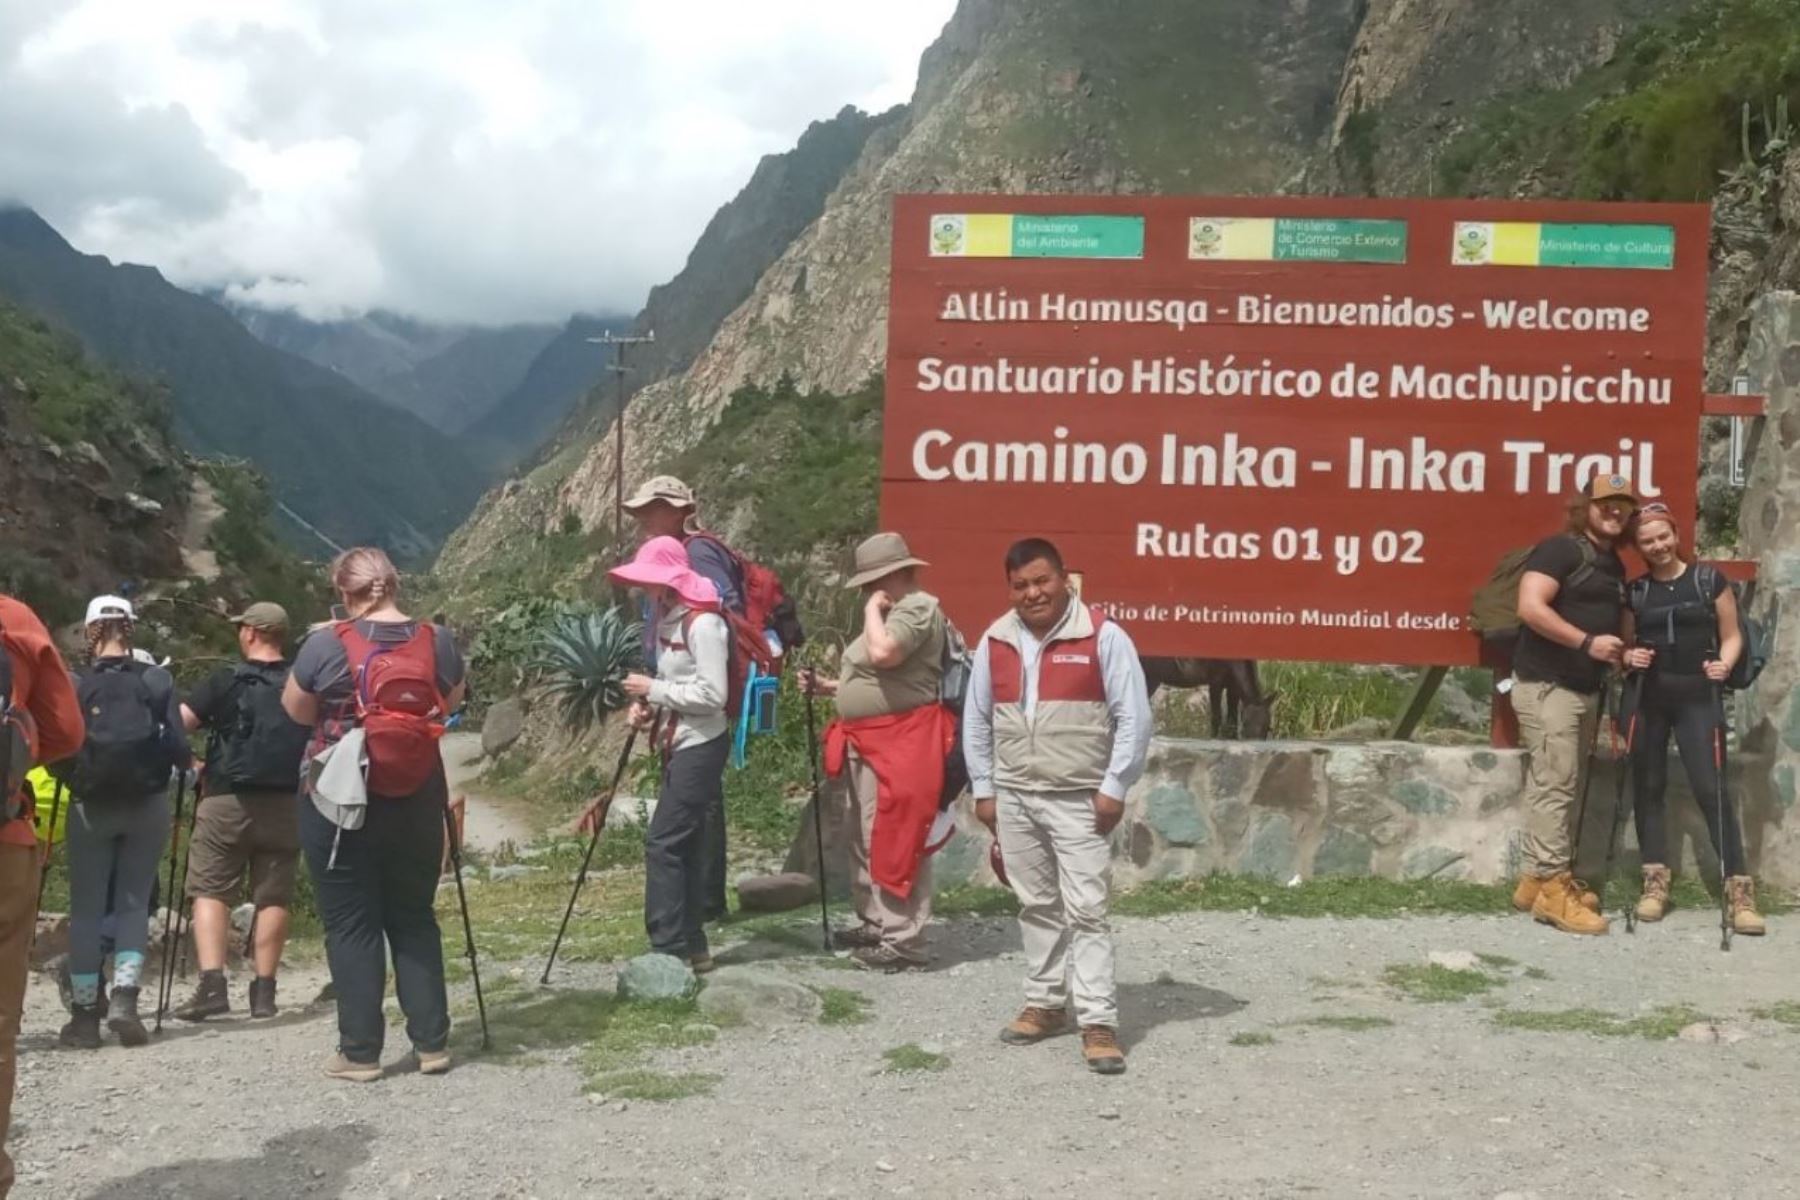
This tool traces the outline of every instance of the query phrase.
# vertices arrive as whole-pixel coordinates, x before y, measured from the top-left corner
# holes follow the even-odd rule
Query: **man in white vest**
[[[1121,627],[1078,601],[1059,553],[1052,543],[1032,537],[1012,546],[1004,562],[1014,607],[988,629],[975,653],[964,713],[964,746],[978,818],[997,835],[1008,881],[1021,903],[1019,918],[1027,966],[1026,1007],[999,1035],[1008,1044],[1032,1044],[1068,1030],[1072,998],[1088,1069],[1104,1074],[1121,1074],[1127,1066],[1119,1042],[1113,942],[1107,919],[1111,869],[1110,835],[1124,814],[1124,796],[1144,770],[1152,726],[1146,683],[1134,644]]]

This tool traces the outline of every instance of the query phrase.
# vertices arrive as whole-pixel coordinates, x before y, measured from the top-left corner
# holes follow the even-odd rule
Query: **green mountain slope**
[[[203,453],[244,457],[267,472],[277,499],[337,542],[376,542],[411,560],[427,555],[467,512],[484,482],[453,442],[411,415],[397,410],[322,367],[261,344],[219,305],[170,285],[153,269],[81,255],[28,209],[0,210],[0,292],[39,311],[77,334],[90,351],[120,368],[162,381],[170,391],[173,431],[186,446]]]

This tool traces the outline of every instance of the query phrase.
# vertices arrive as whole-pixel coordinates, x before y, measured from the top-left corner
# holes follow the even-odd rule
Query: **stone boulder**
[[[515,744],[523,734],[527,712],[523,701],[515,698],[502,701],[490,707],[483,722],[481,741],[483,753],[490,757],[496,756]]]
[[[742,910],[750,912],[776,913],[794,910],[816,902],[818,895],[817,881],[814,877],[797,872],[785,872],[777,874],[757,876],[747,875],[740,877],[735,884]]]
[[[709,976],[699,999],[699,1008],[716,1024],[742,1024],[760,1028],[768,1028],[814,1024],[821,1014],[822,1001],[815,992],[782,973],[746,966],[721,967]]]
[[[616,989],[620,998],[631,1001],[679,1000],[692,997],[699,990],[699,981],[687,963],[672,956],[652,953],[631,959],[618,974]]]

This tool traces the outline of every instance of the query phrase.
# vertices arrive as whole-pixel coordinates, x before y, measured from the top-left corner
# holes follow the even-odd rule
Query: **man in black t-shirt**
[[[209,730],[203,797],[198,801],[185,890],[192,901],[194,938],[201,974],[194,996],[173,1011],[178,1019],[197,1021],[230,1012],[225,972],[231,908],[247,867],[254,905],[254,972],[247,999],[253,1019],[276,1015],[276,975],[287,936],[300,847],[297,802],[300,773],[310,730],[288,718],[279,701],[290,669],[284,652],[289,620],[282,606],[262,601],[235,618],[242,661],[208,676],[188,697],[181,710],[188,731]]]
[[[1638,503],[1627,479],[1619,475],[1596,475],[1571,508],[1568,529],[1538,544],[1528,557],[1519,588],[1518,611],[1522,626],[1514,663],[1513,703],[1529,758],[1525,804],[1525,872],[1514,895],[1514,906],[1529,910],[1536,919],[1570,933],[1603,934],[1609,928],[1592,893],[1573,878],[1576,832],[1572,827],[1589,748],[1593,744],[1606,674],[1620,662],[1624,646],[1619,634],[1624,606],[1624,568],[1614,549]]]

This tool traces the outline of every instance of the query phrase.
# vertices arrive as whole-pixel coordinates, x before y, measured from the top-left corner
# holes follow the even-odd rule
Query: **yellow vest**
[[[56,805],[56,794],[58,786],[45,767],[37,766],[26,775],[26,784],[31,790],[35,801],[36,827],[39,840],[53,844],[62,841],[70,798],[65,791],[61,798],[61,805]],[[52,813],[53,805],[57,810]]]

